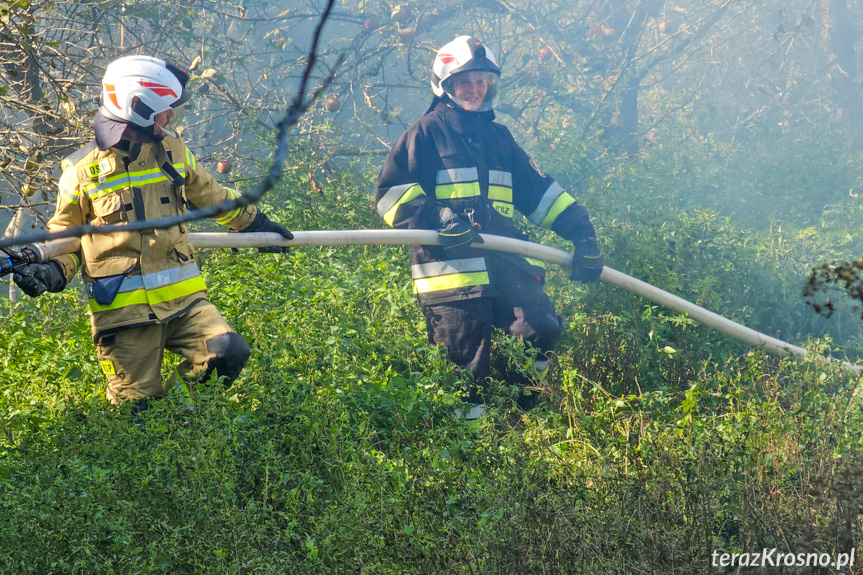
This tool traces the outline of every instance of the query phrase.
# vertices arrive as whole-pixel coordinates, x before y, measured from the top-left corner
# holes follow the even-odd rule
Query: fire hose
[[[273,246],[299,247],[304,246],[385,245],[433,245],[438,243],[438,233],[431,230],[319,230],[319,231],[293,231],[294,239],[287,240],[274,233],[190,233],[190,240],[197,249],[218,248],[249,248]],[[751,329],[647,283],[605,266],[599,279],[678,313],[684,313],[694,320],[712,329],[771,354],[800,361],[810,358],[810,354],[804,349]],[[472,247],[516,254],[554,264],[567,269],[571,268],[572,255],[567,252],[539,244],[495,235],[481,234],[484,243]],[[76,237],[23,247],[19,254],[25,262],[36,263],[79,250],[79,241]],[[10,273],[15,264],[14,257],[7,257],[5,262],[0,257],[0,276]],[[842,367],[859,375],[863,368],[842,360]],[[826,361],[837,361],[827,356]]]

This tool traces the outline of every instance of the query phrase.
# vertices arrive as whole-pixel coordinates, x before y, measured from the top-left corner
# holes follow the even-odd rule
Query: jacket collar
[[[496,117],[493,110],[481,112],[473,112],[467,111],[452,102],[449,97],[445,95],[444,97],[435,96],[426,113],[427,114],[433,111],[445,112],[450,111],[460,117],[465,118],[467,122],[478,121],[493,121]]]
[[[132,145],[136,144],[153,143],[159,142],[162,138],[155,137],[152,132],[152,127],[146,128],[140,128],[128,123],[117,121],[97,113],[94,119],[93,125],[95,140],[99,149],[104,152],[113,147],[126,150]]]
[[[478,112],[472,112],[466,111],[454,104],[448,99],[442,99],[436,98],[436,102],[433,102],[430,110],[439,114],[451,125],[456,132],[463,133],[486,129],[490,126],[495,118],[494,111]]]

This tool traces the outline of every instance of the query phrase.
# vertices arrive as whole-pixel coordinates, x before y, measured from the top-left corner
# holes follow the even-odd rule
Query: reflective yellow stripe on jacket
[[[192,170],[196,169],[197,164],[196,159],[194,155],[188,147],[186,149],[186,159],[187,163]]]
[[[484,258],[483,257],[451,260],[412,265],[412,275],[414,282],[414,294],[422,294],[444,290],[483,285],[488,285],[490,282]]]
[[[72,204],[78,205],[80,196],[78,190],[61,176],[61,177],[58,183],[59,191],[59,195],[63,197]]]
[[[480,188],[478,178],[478,172],[476,167],[470,168],[460,168],[440,170],[437,174],[436,180],[435,195],[436,199],[448,200],[458,198],[467,198],[480,196]]]
[[[391,187],[383,197],[377,202],[377,210],[380,216],[392,227],[399,208],[404,204],[418,197],[426,194],[420,185],[415,182]]]
[[[214,220],[219,224],[226,225],[232,220],[240,214],[244,207],[238,207],[233,210]],[[241,195],[235,190],[230,188],[226,188],[229,194],[230,200],[235,200]]]
[[[158,168],[153,168],[145,170],[118,174],[108,178],[104,182],[98,183],[89,183],[82,186],[82,190],[91,200],[112,192],[120,190],[127,187],[142,187],[151,184],[169,180],[168,177]],[[185,175],[185,164],[174,164],[174,166],[181,175]]]
[[[492,207],[501,214],[512,219],[514,213],[512,183],[512,173],[494,170],[489,170],[489,177],[488,198],[492,203]]]
[[[575,202],[574,198],[564,191],[558,183],[554,182],[549,187],[543,195],[538,206],[534,212],[526,217],[533,223],[544,228],[550,229],[554,221],[563,211],[567,207]]]
[[[183,266],[149,274],[131,276],[124,279],[119,292],[111,304],[100,305],[91,297],[89,301],[91,311],[96,312],[119,309],[127,306],[144,304],[149,305],[155,305],[182,298],[197,292],[206,290],[206,286],[196,263],[192,262]]]

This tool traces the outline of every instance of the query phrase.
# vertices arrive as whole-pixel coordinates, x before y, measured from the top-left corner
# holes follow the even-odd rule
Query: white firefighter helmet
[[[501,71],[493,52],[477,39],[466,35],[459,37],[440,48],[433,63],[431,78],[431,86],[435,95],[439,97],[446,95],[461,107],[473,111],[484,111],[493,109],[498,101],[499,78]],[[481,105],[468,105],[455,95],[454,85],[456,76],[468,72],[475,72],[474,76],[482,78],[486,86],[486,90]]]
[[[117,121],[131,123],[144,128],[154,125],[154,116],[169,109],[181,106],[189,98],[184,86],[188,80],[188,74],[183,70],[162,60],[148,56],[135,55],[120,58],[109,64],[103,77],[99,101],[101,114]]]

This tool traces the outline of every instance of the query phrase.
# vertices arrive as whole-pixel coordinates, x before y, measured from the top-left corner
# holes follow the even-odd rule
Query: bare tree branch
[[[256,203],[278,183],[289,151],[288,138],[290,130],[332,82],[338,69],[344,60],[344,56],[339,58],[319,87],[313,92],[310,98],[306,98],[311,75],[317,60],[322,29],[326,23],[335,0],[329,0],[316,27],[308,57],[296,95],[283,118],[277,123],[278,131],[276,150],[273,161],[265,177],[254,190],[235,199],[226,201],[213,206],[192,210],[184,214],[152,220],[102,226],[82,225],[55,232],[39,232],[0,239],[0,248],[73,237],[79,238],[86,235],[164,229],[184,223],[213,217],[236,208]]]

